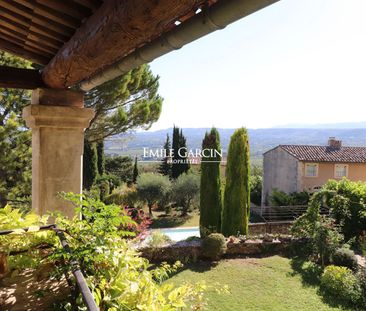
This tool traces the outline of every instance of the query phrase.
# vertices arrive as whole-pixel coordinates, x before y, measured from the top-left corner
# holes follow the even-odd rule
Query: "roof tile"
[[[321,146],[299,145],[280,145],[279,147],[286,151],[296,158],[301,161],[318,162],[331,162],[354,163],[366,163],[366,147],[346,147],[336,148],[328,146]]]

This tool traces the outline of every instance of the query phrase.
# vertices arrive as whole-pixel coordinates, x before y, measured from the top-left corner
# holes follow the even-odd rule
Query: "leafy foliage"
[[[312,227],[312,223],[320,219],[320,206],[327,206],[330,210],[330,217],[334,220],[336,225],[339,226],[340,230],[345,237],[346,242],[354,240],[359,244],[362,244],[363,233],[366,229],[366,207],[365,203],[366,195],[366,183],[360,182],[353,182],[343,178],[341,181],[329,180],[320,191],[313,195],[306,214],[299,218],[294,225],[295,231],[304,230],[305,235],[307,230]]]
[[[26,129],[24,121],[21,117],[22,110],[26,105],[30,104],[30,91],[18,89],[0,89],[0,148],[1,152],[0,157],[0,207],[4,207],[8,203],[26,208],[30,208],[31,182],[31,133]],[[31,63],[20,58],[12,56],[5,52],[0,51],[0,65],[21,68],[31,68]]]
[[[321,277],[321,288],[323,292],[332,297],[337,301],[346,303],[354,306],[359,304],[362,298],[361,289],[360,285],[356,277],[351,270],[345,267],[340,267],[331,265],[326,267],[322,276]]]
[[[24,214],[8,206],[0,211],[0,229],[10,229],[30,226],[29,233],[19,229],[15,234],[1,238],[1,247],[6,253],[26,247],[30,247],[36,243],[51,243],[51,252],[46,260],[56,263],[63,263],[63,266],[57,266],[59,273],[72,270],[70,262],[74,260],[78,261],[96,301],[101,310],[177,310],[188,305],[195,310],[201,309],[205,303],[203,293],[207,287],[204,283],[186,284],[176,288],[160,283],[181,266],[179,262],[172,266],[163,263],[160,267],[152,269],[148,261],[142,258],[130,247],[125,238],[135,235],[127,229],[135,223],[117,205],[108,205],[96,200],[69,193],[63,196],[76,204],[76,212],[83,212],[83,220],[76,216],[71,220],[58,216],[56,221],[60,229],[64,231],[73,254],[67,253],[61,246],[53,231],[38,231],[40,225],[47,221],[47,217],[42,218],[33,214]],[[72,303],[75,310],[85,310],[80,298]],[[42,260],[39,253],[38,260]]]
[[[221,232],[222,199],[221,184],[220,168],[221,156],[216,152],[221,152],[220,139],[218,131],[213,127],[209,133],[206,133],[202,143],[202,150],[211,150],[209,157],[204,157],[201,166],[200,193],[200,230],[201,238],[213,232]]]
[[[228,153],[226,172],[226,181],[224,197],[224,203],[222,219],[222,233],[226,236],[241,234],[246,235],[248,232],[248,225],[250,209],[250,185],[249,178],[250,174],[249,157],[249,146],[247,130],[243,128],[236,130],[231,138]]]
[[[200,187],[199,176],[192,174],[183,174],[178,177],[173,184],[172,193],[173,198],[177,203],[182,205],[183,209],[182,210],[182,214],[183,216],[187,214],[189,209],[193,201],[198,197]]]
[[[317,200],[317,195],[315,195],[309,205],[307,213],[297,219],[294,224],[291,230],[294,236],[304,238],[308,240],[308,244],[310,251],[310,256],[313,261],[320,262],[322,266],[324,266],[329,263],[331,258],[335,252],[340,246],[343,240],[343,236],[339,233],[339,229],[333,220],[327,217],[319,215],[319,206]]]
[[[269,197],[269,201],[272,206],[282,206],[303,205],[307,205],[310,199],[310,195],[309,193],[305,191],[301,192],[295,192],[288,194],[284,192],[277,189],[274,189]]]
[[[106,159],[106,163],[105,167],[106,171],[108,174],[112,174],[118,177],[122,182],[129,183],[133,181],[134,171],[133,163],[131,158],[127,156],[117,156],[113,157],[107,157]]]

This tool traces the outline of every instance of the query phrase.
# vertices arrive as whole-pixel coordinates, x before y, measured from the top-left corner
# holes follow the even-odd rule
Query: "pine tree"
[[[250,182],[249,178],[250,174],[248,133],[246,129],[242,128],[235,131],[230,140],[227,162],[226,175],[226,183],[224,195],[224,202],[222,218],[222,233],[226,236],[241,234],[246,235],[248,232],[248,225],[250,209]]]
[[[173,131],[173,138],[172,145],[173,153],[171,171],[171,175],[173,179],[174,179],[178,178],[181,174],[187,172],[189,169],[188,157],[187,152],[186,139],[183,135],[183,132],[178,127],[174,126]]]
[[[98,163],[97,161],[98,170],[98,174],[101,176],[105,174],[105,158],[104,147],[104,143],[105,142],[101,141],[96,144],[97,155]]]
[[[219,132],[213,127],[209,133],[206,133],[202,143],[202,149],[205,153],[210,155],[202,157],[201,168],[200,202],[200,234],[202,238],[214,232],[221,232],[222,195],[221,194],[221,179],[220,174],[221,150]]]
[[[139,128],[148,129],[155,122],[159,119],[161,111],[163,99],[158,95],[159,81],[159,76],[155,76],[151,71],[149,65],[143,65],[134,69],[119,77],[105,83],[97,87],[86,93],[85,98],[85,106],[89,108],[93,108],[95,112],[95,116],[92,120],[89,127],[85,132],[86,138],[91,142],[97,142],[111,136]]]
[[[91,143],[87,140],[85,138],[84,143],[83,168],[83,188],[89,190],[92,186],[99,175],[98,172],[98,155],[96,145],[95,143]]]
[[[137,157],[135,157],[135,159],[133,171],[133,183],[136,183],[139,173],[138,168],[138,164]]]
[[[162,161],[159,167],[159,173],[166,176],[170,177],[171,175],[171,165],[170,160],[171,160],[169,156],[171,147],[169,135],[167,133],[167,137],[163,148],[165,151],[165,155],[166,155]]]

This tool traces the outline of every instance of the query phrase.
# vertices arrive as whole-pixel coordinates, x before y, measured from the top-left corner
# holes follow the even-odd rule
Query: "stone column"
[[[93,110],[88,108],[83,108],[83,93],[66,90],[38,89],[33,91],[31,104],[23,109],[23,116],[27,125],[32,131],[32,207],[35,212],[41,215],[49,211],[60,211],[70,218],[75,214],[71,204],[59,198],[57,194],[62,191],[67,192],[81,193],[82,189],[82,163],[84,136],[84,131],[88,126],[94,114]]]

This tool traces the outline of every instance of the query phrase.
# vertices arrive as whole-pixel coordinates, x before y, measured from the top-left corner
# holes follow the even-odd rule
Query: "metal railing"
[[[250,211],[254,213],[258,216],[262,218],[264,222],[268,223],[269,222],[278,222],[285,221],[283,222],[294,221],[299,217],[306,213],[308,206],[306,205],[296,205],[292,206],[274,206],[252,207]],[[325,207],[321,207],[320,212],[321,215],[329,215],[329,209]]]
[[[87,285],[85,278],[80,269],[79,264],[76,260],[70,260],[71,269],[72,273],[75,278],[78,289],[82,296],[83,301],[88,310],[89,311],[100,311],[89,288]],[[71,249],[67,241],[63,231],[58,228],[54,223],[50,225],[40,226],[38,230],[53,230],[56,234],[60,240],[60,242],[64,250],[71,255],[72,255]],[[0,231],[0,235],[7,235],[12,233],[20,229],[12,229]],[[26,232],[29,231],[29,228],[22,228],[22,230]]]

